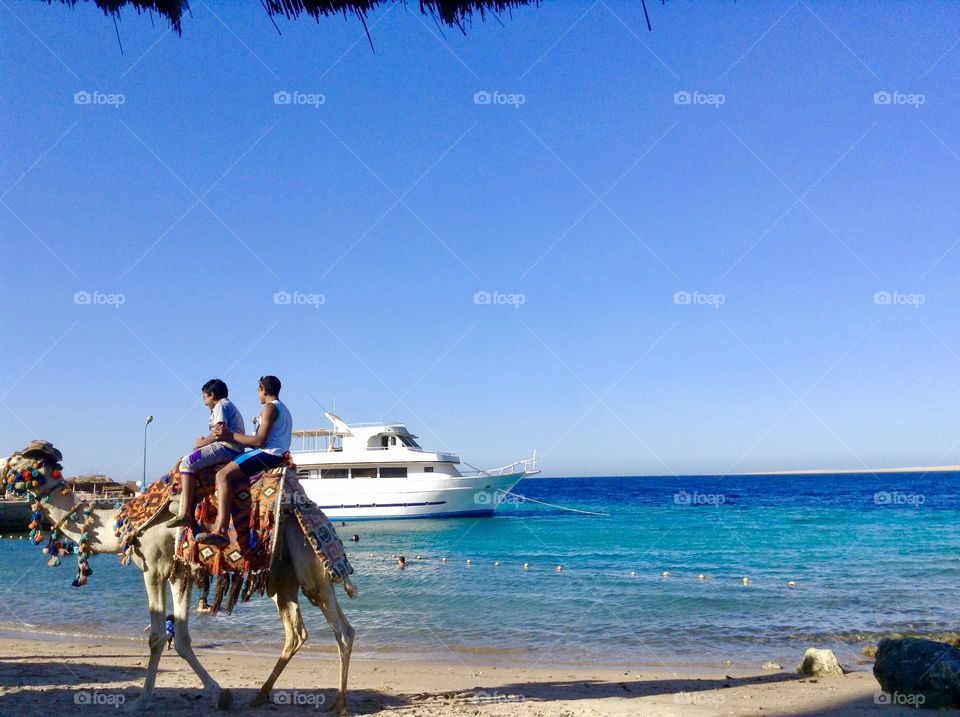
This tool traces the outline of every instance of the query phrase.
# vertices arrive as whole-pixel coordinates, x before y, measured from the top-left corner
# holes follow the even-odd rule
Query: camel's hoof
[[[232,690],[225,688],[221,688],[217,697],[217,704],[216,702],[217,709],[224,710],[230,708],[233,702]]]
[[[339,693],[336,699],[329,707],[325,708],[325,712],[340,715],[346,715],[347,711],[346,696]]]
[[[261,706],[268,703],[269,699],[269,693],[260,692],[249,703],[251,707],[256,707]]]
[[[149,703],[145,700],[141,698],[137,698],[137,699],[124,703],[120,709],[125,713],[134,713],[143,712],[149,709]]]

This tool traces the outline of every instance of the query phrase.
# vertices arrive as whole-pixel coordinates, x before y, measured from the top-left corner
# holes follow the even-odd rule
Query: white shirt
[[[245,426],[243,418],[236,406],[227,398],[223,398],[218,401],[211,410],[210,417],[208,423],[211,433],[216,423],[223,423],[227,429],[233,433],[245,434]],[[230,443],[230,445],[234,445],[242,449],[238,444]]]
[[[270,434],[261,450],[276,456],[281,456],[290,449],[292,438],[292,417],[286,406],[277,399],[270,402],[276,406],[277,414],[271,426]]]

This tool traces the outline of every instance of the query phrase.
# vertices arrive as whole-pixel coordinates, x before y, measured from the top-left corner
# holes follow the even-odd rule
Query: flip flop
[[[202,544],[207,544],[219,547],[226,547],[230,545],[230,539],[220,533],[210,532],[204,532],[196,535],[196,542]]]
[[[193,527],[194,523],[193,519],[189,517],[183,517],[174,519],[165,523],[165,527],[170,528]]]

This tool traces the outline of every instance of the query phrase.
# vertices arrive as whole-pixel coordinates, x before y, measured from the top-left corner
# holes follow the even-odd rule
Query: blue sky
[[[71,10],[23,0],[1,8],[0,211],[0,327],[8,343],[0,358],[0,434],[5,452],[41,435],[62,447],[68,472],[103,471],[119,479],[140,478],[143,418],[150,413],[148,475],[164,472],[206,427],[198,389],[207,378],[222,376],[247,420],[257,412],[256,377],[276,373],[298,428],[325,424],[308,391],[349,421],[404,420],[426,446],[458,451],[474,466],[495,467],[539,451],[547,475],[650,474],[960,463],[958,299],[960,148],[957,28],[960,8],[946,3],[781,3],[651,4],[651,33],[636,2],[555,3],[471,27],[464,37],[397,5],[369,16],[374,54],[357,20],[278,21],[279,36],[258,4],[194,4],[182,38],[130,11],[120,21],[121,55],[112,23],[91,6]]]

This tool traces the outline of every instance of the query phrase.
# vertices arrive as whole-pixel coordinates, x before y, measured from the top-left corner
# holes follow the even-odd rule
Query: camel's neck
[[[82,526],[86,516],[82,508],[68,518],[68,514],[73,510],[77,502],[72,492],[62,496],[62,487],[57,487],[50,494],[50,503],[43,503],[43,510],[51,523],[56,524],[63,521],[59,531],[77,543],[84,530]],[[120,553],[119,539],[114,535],[116,509],[107,509],[95,508],[90,512],[95,522],[88,530],[92,550],[96,553]]]

